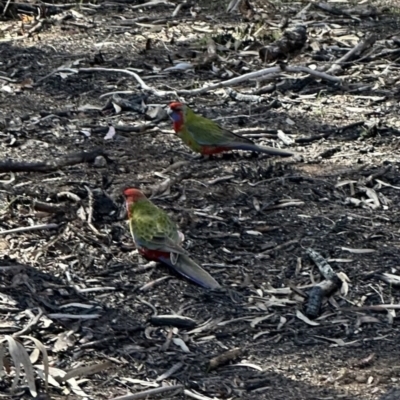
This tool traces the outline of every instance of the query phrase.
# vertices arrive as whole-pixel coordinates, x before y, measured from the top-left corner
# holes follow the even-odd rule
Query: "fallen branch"
[[[58,229],[59,225],[54,223],[50,223],[52,224],[33,225],[35,226],[21,227],[7,230],[3,231],[0,231],[0,235],[2,235],[14,233],[28,232],[36,230],[41,230]]]
[[[319,316],[322,308],[324,298],[328,298],[341,288],[342,284],[342,281],[329,264],[321,255],[309,247],[306,251],[309,256],[317,266],[321,274],[325,279],[315,286],[309,291],[307,304],[306,305],[305,313],[308,318],[314,319]]]
[[[158,90],[149,86],[141,79],[139,75],[132,71],[124,69],[104,68],[82,68],[78,69],[70,68],[60,67],[44,77],[38,80],[33,86],[36,86],[41,82],[45,80],[55,74],[59,72],[63,72],[80,73],[84,72],[88,73],[95,72],[111,72],[122,73],[127,74],[135,78],[139,84],[142,90],[146,90],[159,97],[163,97],[172,95],[176,96],[176,91],[164,91]]]
[[[96,157],[100,155],[106,155],[103,149],[96,149],[89,152],[84,152],[72,153],[61,158],[55,159],[51,161],[27,162],[22,162],[9,160],[5,161],[0,161],[0,173],[7,172],[48,172],[57,170],[63,167],[70,166],[87,162],[93,162]]]
[[[113,126],[117,134],[118,133],[147,133],[158,125],[152,122],[136,126],[122,125],[115,124]],[[109,130],[109,126],[103,126],[105,127],[94,125],[84,125],[81,129],[89,128],[91,133],[96,134],[106,134]]]
[[[152,0],[150,1],[142,4],[130,6],[130,8],[131,10],[140,9],[147,7],[153,7],[159,5],[164,5],[171,6],[175,7],[175,4],[164,0]]]
[[[191,90],[178,90],[176,91],[178,95],[196,95],[205,93],[213,90],[218,89],[223,87],[232,86],[254,79],[261,78],[261,77],[265,78],[266,75],[279,73],[283,72],[281,66],[276,66],[249,73],[221,82],[205,87],[197,89]],[[327,80],[336,83],[340,83],[341,79],[337,77],[329,75],[323,72],[313,70],[307,67],[299,66],[295,67],[285,66],[285,72],[292,72],[296,73],[303,72],[313,76],[317,78]]]
[[[196,89],[188,90],[183,89],[174,91],[168,91],[158,90],[147,85],[138,74],[129,70],[123,69],[93,68],[82,68],[78,69],[68,68],[59,68],[37,81],[33,86],[37,86],[42,81],[59,72],[70,72],[74,73],[91,72],[117,72],[129,75],[136,79],[142,90],[148,91],[154,95],[159,97],[163,97],[183,95],[197,95],[209,92],[220,88],[234,85],[254,79],[265,77],[265,75],[283,72],[282,68],[280,66],[276,66],[245,74],[222,82],[221,82],[205,87]],[[298,73],[303,72],[315,77],[315,78],[330,81],[334,83],[340,83],[341,79],[323,72],[313,70],[307,67],[301,66],[295,67],[285,66],[284,71]]]
[[[330,5],[329,4],[320,2],[321,3],[314,3],[314,6],[322,10],[337,16],[346,16],[352,19],[354,18],[355,19],[350,13],[346,11]]]
[[[48,213],[61,214],[65,213],[66,209],[57,205],[49,203],[42,202],[37,200],[33,200],[33,208],[37,211]]]
[[[107,235],[100,233],[97,229],[93,224],[92,222],[93,214],[93,210],[94,198],[93,193],[89,187],[85,185],[84,186],[88,193],[89,205],[88,204],[87,215],[88,213],[87,221],[88,225],[92,230],[95,234],[97,236],[102,238],[107,237]]]
[[[211,359],[209,363],[208,370],[209,371],[210,371],[217,368],[222,365],[226,364],[228,361],[233,360],[237,358],[242,354],[242,350],[239,348],[233,348]]]
[[[233,99],[238,101],[242,101],[256,103],[260,103],[267,100],[267,99],[262,97],[262,96],[257,95],[253,95],[243,94],[236,91],[230,88],[226,88],[226,93]]]
[[[355,47],[334,63],[325,73],[331,74],[335,74],[334,75],[342,70],[341,64],[347,62],[351,60],[355,57],[358,56],[368,48],[373,46],[378,37],[374,34],[369,34],[365,39],[360,41]]]
[[[99,364],[96,362],[92,364],[84,366],[74,368],[74,369],[68,371],[66,375],[63,377],[59,377],[61,382],[67,382],[69,379],[74,378],[78,376],[86,376],[95,374],[103,371],[109,368],[114,364],[110,361],[106,361]]]
[[[139,399],[148,398],[148,396],[151,396],[173,390],[181,390],[183,389],[183,385],[176,385],[172,386],[165,386],[147,390],[138,393],[125,395],[123,396],[116,397],[110,400],[135,400]]]
[[[32,317],[31,319],[28,324],[28,325],[18,332],[15,333],[11,336],[14,338],[24,335],[30,332],[33,327],[36,326],[43,315],[43,310],[39,308],[39,311],[37,315]]]

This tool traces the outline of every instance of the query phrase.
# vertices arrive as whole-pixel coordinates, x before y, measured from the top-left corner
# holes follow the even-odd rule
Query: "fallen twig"
[[[214,396],[213,398],[212,398],[199,394],[193,392],[186,389],[185,388],[184,393],[187,397],[190,397],[196,400],[218,400],[220,399]]]
[[[148,133],[150,129],[154,129],[157,125],[155,123],[151,122],[152,123],[147,123],[140,125],[135,126],[115,125],[114,128],[117,133],[133,133],[131,132],[140,133]],[[85,125],[87,126],[82,126],[83,130],[85,128],[90,128],[90,132],[94,134],[105,134],[108,132],[109,128],[108,126],[101,127],[93,125]]]
[[[352,19],[354,18],[355,19],[349,12],[342,10],[336,7],[330,5],[326,3],[321,2],[319,3],[314,3],[314,6],[322,10],[330,13],[334,15],[342,16],[346,16]]]
[[[77,69],[61,67],[42,78],[37,81],[34,86],[36,86],[41,82],[51,76],[59,72],[70,72],[74,73],[91,72],[117,72],[127,74],[135,78],[142,90],[146,90],[159,97],[164,97],[182,95],[196,95],[205,93],[217,89],[238,84],[243,82],[262,77],[269,74],[275,74],[283,71],[280,66],[276,66],[245,74],[222,82],[220,82],[206,87],[189,90],[183,89],[174,91],[172,90],[168,91],[158,90],[147,85],[138,74],[132,71],[124,69],[94,68],[83,68]],[[306,73],[316,78],[330,81],[336,83],[340,83],[341,79],[339,78],[320,71],[316,71],[304,66],[299,66],[295,67],[285,66],[284,71],[297,73],[301,72]]]
[[[230,88],[226,88],[226,93],[233,99],[239,101],[243,101],[257,103],[261,103],[262,101],[266,101],[267,99],[261,96],[257,95],[253,95],[243,94],[236,91]]]
[[[211,370],[215,369],[231,360],[233,360],[237,358],[241,355],[242,352],[240,348],[236,348],[229,350],[211,359],[209,363],[209,368],[207,369]]]
[[[160,387],[143,391],[138,393],[132,394],[116,397],[110,400],[135,400],[145,398],[147,398],[147,396],[151,396],[169,391],[181,389],[183,389],[183,385],[176,385],[172,386],[168,386]]]
[[[284,72],[280,66],[275,66],[252,72],[221,82],[206,87],[190,90],[178,90],[175,92],[179,95],[196,95],[201,94],[217,89],[224,87],[231,86],[254,79],[261,78],[261,77],[265,78],[266,75],[270,75],[279,73]],[[327,80],[336,83],[340,83],[341,79],[337,77],[329,75],[323,72],[313,70],[307,67],[301,66],[294,67],[286,66],[284,70],[286,72],[292,72],[296,73],[303,72],[313,76],[317,78]]]
[[[59,72],[85,73],[98,72],[105,72],[122,73],[127,74],[135,78],[139,84],[142,90],[146,90],[159,97],[174,95],[176,96],[176,91],[161,91],[156,89],[149,86],[141,79],[139,75],[132,71],[125,69],[103,68],[82,68],[78,69],[70,68],[60,67],[44,77],[38,80],[33,86],[37,86],[40,82]]]
[[[82,163],[94,161],[95,158],[100,155],[106,155],[102,149],[96,149],[89,152],[72,153],[64,157],[60,158],[50,161],[43,161],[28,163],[30,162],[22,162],[9,160],[5,161],[0,161],[0,172],[47,172],[54,171],[58,169],[66,166],[70,166]]]
[[[331,74],[335,74],[342,70],[341,64],[349,61],[355,57],[359,55],[368,48],[372,46],[375,42],[377,40],[377,36],[374,34],[369,34],[365,39],[360,41],[355,47],[334,63],[325,73]]]
[[[88,225],[96,235],[97,236],[103,238],[103,237],[107,237],[107,235],[100,233],[97,229],[93,224],[92,222],[93,214],[93,210],[94,198],[93,193],[89,187],[85,185],[84,186],[86,190],[87,190],[88,194],[89,203],[87,212],[88,214],[87,221]]]
[[[53,223],[49,224],[36,225],[27,227],[21,227],[7,230],[3,231],[0,231],[0,235],[2,235],[14,233],[28,232],[36,230],[44,230],[57,229],[60,225]]]
[[[32,328],[37,325],[39,321],[43,315],[43,310],[39,308],[39,311],[37,315],[32,318],[26,327],[25,327],[20,331],[13,334],[12,337],[15,338],[19,336],[25,335],[25,334],[29,333]]]
[[[65,213],[66,209],[57,205],[49,203],[42,202],[35,199],[34,201],[33,199],[33,208],[37,211],[39,211],[47,213],[51,213],[60,214]]]
[[[149,0],[151,1],[142,4],[130,6],[131,11],[132,10],[147,7],[153,7],[159,5],[164,5],[171,6],[175,7],[175,4],[164,0]]]
[[[101,372],[111,367],[114,364],[110,361],[106,361],[100,364],[96,363],[80,367],[75,368],[71,370],[69,370],[65,376],[60,379],[64,382],[65,382],[72,378],[79,376],[86,376]]]
[[[3,14],[5,17],[8,8],[10,4],[10,0],[8,0],[3,10]]]
[[[56,313],[52,314],[48,314],[47,316],[51,319],[82,319],[80,320],[96,319],[98,318],[102,315],[98,314],[87,314],[81,315],[67,314],[59,313]]]

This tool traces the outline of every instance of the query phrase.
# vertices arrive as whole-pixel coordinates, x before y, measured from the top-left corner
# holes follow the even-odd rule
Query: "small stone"
[[[101,156],[97,156],[94,161],[94,166],[98,168],[102,168],[107,166],[107,162],[105,158],[104,157],[100,155]]]

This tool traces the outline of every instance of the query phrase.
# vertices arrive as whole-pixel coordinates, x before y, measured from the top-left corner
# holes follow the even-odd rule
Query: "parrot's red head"
[[[135,202],[140,199],[146,198],[146,197],[139,189],[133,188],[128,188],[123,191],[124,196],[126,197],[127,201],[134,202]]]
[[[146,197],[139,189],[133,188],[128,188],[123,191],[123,193],[126,199],[126,205],[128,214],[128,218],[130,218],[130,206],[136,202],[141,199],[145,199]]]
[[[183,104],[179,102],[173,102],[169,104],[169,109],[168,113],[170,117],[173,122],[173,127],[176,133],[178,133],[181,129],[185,122],[185,119],[186,105]]]

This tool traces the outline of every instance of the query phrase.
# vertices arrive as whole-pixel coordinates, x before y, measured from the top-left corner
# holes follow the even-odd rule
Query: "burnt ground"
[[[256,53],[241,54],[262,24],[237,13],[228,14],[218,4],[206,6],[194,17],[185,6],[172,18],[173,7],[161,5],[145,9],[135,8],[136,4],[99,2],[48,16],[38,27],[26,11],[23,25],[15,15],[0,22],[0,81],[1,211],[0,230],[46,224],[46,228],[1,234],[0,333],[18,338],[31,355],[36,370],[43,361],[23,334],[38,338],[48,349],[51,376],[72,370],[68,382],[50,380],[48,393],[52,399],[108,399],[153,388],[177,385],[185,387],[150,397],[168,399],[321,399],[376,400],[397,386],[400,375],[400,333],[396,310],[400,294],[398,287],[382,280],[382,273],[398,274],[400,260],[399,91],[400,83],[398,42],[393,38],[400,26],[396,8],[379,4],[377,15],[363,16],[355,11],[341,16],[299,3],[268,3],[266,33],[256,39],[265,44],[279,37],[278,23],[287,15],[290,27],[302,22],[308,26],[308,45],[289,58],[288,65],[329,66],[372,32],[378,36],[374,44],[335,75],[343,79],[340,84],[286,71],[258,83],[258,87],[285,82],[285,86],[267,88],[259,103],[231,99],[222,88],[198,95],[182,94],[178,97],[203,114],[236,131],[252,135],[257,143],[286,147],[277,136],[280,130],[295,142],[288,146],[300,156],[284,159],[241,153],[199,161],[175,136],[162,107],[178,96],[142,91],[134,77],[115,71],[81,71],[85,68],[132,69],[150,86],[159,90],[189,90],[264,68]],[[137,254],[126,225],[121,189],[133,185],[141,188],[174,217],[184,233],[186,248],[224,288],[211,293],[181,278],[162,266],[149,264]],[[348,276],[347,291],[337,292],[325,302],[318,318],[312,322],[303,318],[309,287],[323,279],[305,249],[317,250],[335,270]],[[152,316],[176,313],[196,320],[196,328],[157,326],[149,320]],[[93,161],[55,168],[51,161],[72,153],[96,150],[101,154]],[[218,43],[221,57],[211,65],[186,55],[206,52],[210,37]],[[112,97],[101,95],[119,91],[131,91],[120,95],[136,107],[137,112],[106,105]],[[40,172],[13,172],[8,160],[24,162],[46,161]],[[210,370],[210,359],[238,347],[237,357]],[[0,386],[10,396],[14,366],[8,362]],[[179,59],[198,65],[194,71],[163,71]],[[247,81],[231,87],[241,93],[256,94],[256,81]],[[14,393],[15,398],[31,397],[23,378]],[[237,50],[226,46],[231,34],[244,40]],[[90,374],[77,368],[94,365]],[[39,391],[45,387],[37,375]],[[337,3],[346,10],[353,4]]]

